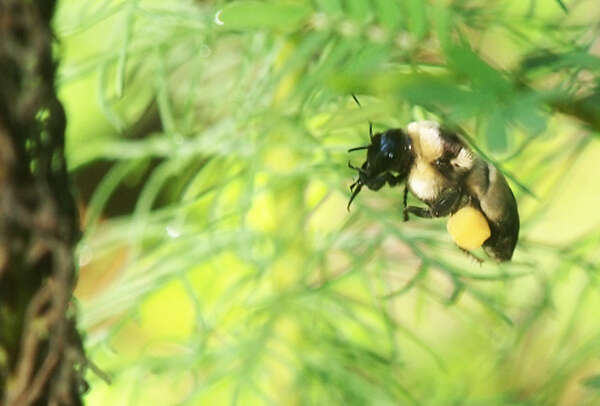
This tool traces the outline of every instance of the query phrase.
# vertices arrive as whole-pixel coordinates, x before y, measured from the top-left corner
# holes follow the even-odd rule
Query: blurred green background
[[[600,6],[596,0],[448,0],[444,1],[340,0],[252,1],[62,0],[56,18],[59,93],[68,113],[67,156],[76,185],[85,235],[78,248],[80,271],[76,293],[80,323],[89,357],[112,379],[110,386],[89,370],[87,405],[600,405],[599,245],[600,97]],[[463,127],[472,146],[504,171],[519,201],[522,232],[512,263],[499,265],[489,261],[480,266],[453,246],[443,219],[401,221],[401,188],[361,192],[350,213],[346,209],[353,174],[346,161],[361,164],[365,154],[345,152],[368,141],[368,121],[379,131],[425,118]],[[363,108],[356,105],[349,94],[357,93]]]

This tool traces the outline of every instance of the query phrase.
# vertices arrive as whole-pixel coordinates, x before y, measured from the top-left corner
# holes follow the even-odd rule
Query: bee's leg
[[[393,187],[403,182],[406,178],[401,176],[396,176],[389,173],[385,173],[386,181],[389,185],[391,187]]]
[[[403,196],[403,221],[406,222],[410,219],[409,218],[407,210],[407,203],[408,191],[408,187],[406,184],[404,189]]]
[[[350,189],[352,192],[352,194],[347,206],[347,210],[350,211],[350,206],[355,197],[356,197],[361,190],[362,188],[362,182],[361,184],[358,180],[351,185]]]
[[[362,184],[367,187],[371,190],[376,191],[382,188],[386,183],[392,187],[404,181],[406,177],[396,176],[390,173],[382,173],[375,177],[367,177],[365,170],[366,163],[360,168],[356,168],[349,163],[350,168],[358,170]]]
[[[434,202],[429,203],[429,208],[425,208],[413,206],[404,207],[404,218],[408,218],[408,212],[422,218],[432,218],[443,217],[455,212],[462,203],[463,199],[463,195],[460,189],[447,188]],[[405,198],[406,200],[406,193]]]
[[[443,217],[455,212],[461,205],[463,201],[463,194],[461,190],[457,189],[449,188],[442,193],[437,200],[430,204],[431,209],[433,213],[433,217]]]
[[[473,259],[480,265],[483,263],[483,260],[478,257],[469,251],[461,247],[457,247],[468,256]]]
[[[418,217],[425,218],[431,218],[436,217],[433,212],[430,208],[426,208],[414,206],[407,206],[404,211],[404,214],[405,218],[408,218],[408,213],[412,214]]]
[[[364,184],[366,186],[371,190],[376,191],[382,188],[385,184],[387,180],[385,176],[381,175],[371,179],[365,179]]]
[[[404,180],[401,176],[395,176],[389,173],[383,173],[371,179],[363,179],[365,186],[372,190],[376,191],[380,189],[387,183],[392,187],[396,185]]]

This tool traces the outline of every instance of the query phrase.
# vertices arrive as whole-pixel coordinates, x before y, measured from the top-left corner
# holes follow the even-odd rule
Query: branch
[[[81,376],[85,359],[80,338],[73,319],[68,314],[75,278],[73,250],[79,236],[79,221],[70,187],[64,155],[65,114],[54,88],[55,66],[52,56],[53,35],[50,24],[56,0],[35,1],[3,0],[0,4],[0,191],[0,327],[0,404],[7,406],[50,405],[82,405],[80,390],[84,383]]]

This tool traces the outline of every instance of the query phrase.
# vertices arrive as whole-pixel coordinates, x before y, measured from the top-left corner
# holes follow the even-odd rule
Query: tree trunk
[[[52,55],[53,36],[50,23],[56,0],[0,0],[0,406],[45,405],[81,405],[81,388],[85,386],[80,370],[85,362],[70,303],[75,277],[73,250],[79,236],[78,219],[67,173],[64,155],[65,114],[56,96],[54,85],[55,66]]]

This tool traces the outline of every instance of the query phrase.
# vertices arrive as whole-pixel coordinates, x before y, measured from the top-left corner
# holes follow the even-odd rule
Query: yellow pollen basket
[[[452,215],[448,220],[447,227],[448,232],[456,244],[461,248],[468,250],[473,250],[480,247],[491,235],[489,225],[486,219],[480,211],[470,206],[465,206]]]

